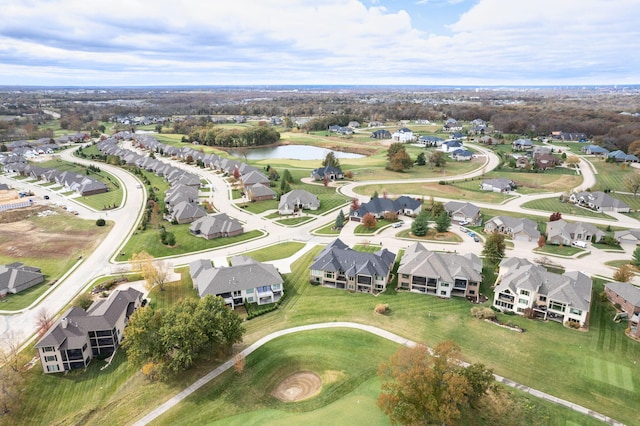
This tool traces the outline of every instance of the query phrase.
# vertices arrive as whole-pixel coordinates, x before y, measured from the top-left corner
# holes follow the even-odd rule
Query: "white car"
[[[584,241],[574,241],[572,244],[573,246],[581,248],[587,248],[587,243]]]

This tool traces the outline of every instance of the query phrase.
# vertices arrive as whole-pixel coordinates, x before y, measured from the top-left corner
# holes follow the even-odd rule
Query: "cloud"
[[[461,84],[622,83],[637,83],[636,71],[640,64],[634,44],[640,34],[633,17],[640,16],[640,4],[632,0],[539,0],[535,2],[516,2],[508,0],[481,0],[475,3],[443,32],[434,28],[417,30],[412,22],[413,9],[418,2],[422,11],[430,11],[430,1],[409,2],[404,10],[390,11],[378,1],[332,0],[313,2],[302,0],[237,0],[225,2],[113,0],[99,8],[92,2],[77,0],[7,0],[0,23],[0,74],[6,84],[302,84]],[[446,0],[452,5],[459,0]]]

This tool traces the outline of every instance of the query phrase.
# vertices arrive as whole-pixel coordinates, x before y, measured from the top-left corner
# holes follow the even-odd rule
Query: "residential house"
[[[630,207],[624,202],[613,197],[601,191],[592,192],[584,191],[582,192],[575,192],[570,195],[569,201],[580,206],[589,208],[597,212],[608,212],[627,213],[630,211]]]
[[[552,131],[552,137],[563,141],[575,141],[586,142],[588,138],[585,133],[574,132]]]
[[[202,217],[194,221],[189,228],[190,233],[194,235],[203,237],[208,240],[223,237],[231,237],[239,235],[243,233],[243,227],[237,219],[229,217],[226,213],[219,213]]]
[[[325,176],[328,180],[332,181],[345,178],[341,169],[333,166],[327,166],[325,167],[317,168],[311,171],[311,178],[317,181],[324,180]]]
[[[447,140],[440,145],[440,149],[444,152],[452,152],[463,148],[463,142],[459,140]]]
[[[463,149],[457,149],[453,151],[452,151],[450,155],[451,158],[457,161],[470,161],[473,157],[473,152]]]
[[[44,281],[44,276],[41,272],[40,268],[25,265],[19,262],[16,262],[4,265],[0,265],[0,297],[4,298],[8,293],[15,294],[41,283]]]
[[[375,121],[371,121],[368,123],[368,127],[380,127],[384,126],[384,124],[383,122],[374,120]]]
[[[353,134],[353,128],[344,126],[333,125],[328,128],[329,132],[337,133],[343,135],[349,135]]]
[[[169,213],[169,220],[176,223],[181,224],[190,223],[194,221],[207,215],[207,213],[202,207],[197,204],[186,201],[181,201],[172,208]]]
[[[512,180],[505,178],[496,178],[494,179],[489,179],[483,180],[480,186],[480,189],[483,190],[497,192],[508,192],[512,190],[516,189],[516,184]]]
[[[586,154],[589,155],[601,156],[599,157],[605,156],[609,154],[609,150],[606,149],[597,145],[595,145],[589,144],[591,145],[582,146],[581,151]]]
[[[107,299],[102,299],[95,302],[86,311],[78,307],[73,307],[67,310],[62,316],[35,345],[38,352],[44,373],[52,373],[87,367],[94,357],[106,357],[114,353],[122,341],[124,336],[123,331],[131,315],[142,304],[143,294],[135,289],[129,288],[125,290],[114,290]]]
[[[476,299],[479,295],[482,278],[482,262],[477,255],[470,253],[463,255],[430,251],[417,241],[407,248],[398,268],[398,288],[418,293],[431,294],[439,297],[448,298],[454,296]]]
[[[550,154],[539,154],[534,157],[534,159],[537,169],[542,170],[546,170],[551,168],[555,168],[560,162],[558,158]]]
[[[310,280],[311,284],[357,292],[376,294],[385,290],[390,278],[390,272],[397,255],[384,248],[374,253],[356,251],[350,248],[338,238],[325,247],[314,260],[310,268]]]
[[[634,163],[639,161],[638,157],[632,154],[626,154],[624,151],[618,150],[610,152],[606,155],[608,160],[609,159],[610,159],[616,162],[634,162]]]
[[[173,208],[178,204],[184,201],[190,203],[196,203],[199,199],[199,189],[180,184],[173,186],[165,192],[165,204],[170,211]]]
[[[639,325],[640,319],[640,288],[630,283],[611,282],[605,285],[605,292],[609,301],[613,304],[619,304],[621,310],[625,312],[627,315],[629,327],[629,335],[634,337],[640,339],[640,329]]]
[[[522,156],[514,157],[516,158],[516,162],[515,167],[518,168],[526,168],[530,166],[530,162],[528,157],[523,155]]]
[[[640,244],[640,229],[629,229],[627,230],[615,231],[614,236],[615,240],[622,244],[629,244],[636,245]]]
[[[529,139],[521,139],[523,138],[515,140],[512,144],[512,149],[517,151],[532,150],[533,148],[533,142]]]
[[[270,183],[268,177],[261,173],[256,171],[252,171],[247,174],[241,176],[241,180],[244,188],[246,190],[250,187],[259,184],[269,187]]]
[[[233,256],[231,260],[231,266],[223,267],[213,267],[211,261],[202,259],[190,263],[190,273],[194,286],[201,298],[207,295],[219,296],[224,299],[225,303],[233,309],[246,303],[262,305],[278,302],[283,294],[283,279],[273,265],[259,262],[249,257],[243,256]]]
[[[247,197],[252,201],[261,201],[273,199],[277,199],[277,193],[268,186],[260,183],[258,183],[249,187],[246,191]]]
[[[444,141],[442,138],[426,135],[428,136],[420,136],[418,139],[417,143],[426,147],[440,147]]]
[[[545,320],[552,320],[561,322],[566,325],[573,324],[585,327],[588,322],[592,290],[592,282],[590,278],[581,272],[575,271],[566,272],[562,275],[550,272],[542,266],[534,264],[526,259],[516,258],[503,259],[500,265],[500,272],[494,292],[493,306],[503,311],[509,311],[521,315],[527,314],[526,310],[531,310],[532,314]]]
[[[463,127],[461,123],[460,123],[456,120],[452,118],[449,118],[445,123],[443,126],[442,131],[448,133],[459,131],[461,131]]]
[[[547,222],[546,229],[547,234],[546,243],[548,244],[567,245],[567,246],[571,245],[576,241],[591,242],[598,243],[606,234],[606,233],[590,223],[576,222],[567,222],[562,219],[555,221]]]
[[[348,127],[355,129],[356,128],[360,128],[362,124],[357,121],[350,121],[347,126]]]
[[[391,212],[398,215],[403,214],[410,216],[416,216],[421,210],[423,201],[406,196],[401,196],[394,200],[386,198],[382,198],[378,197],[372,198],[369,202],[361,204],[359,210],[350,212],[350,220],[357,221],[361,221],[364,216],[368,213],[373,214],[377,219],[384,217],[385,214]]]
[[[538,230],[538,224],[530,219],[524,218],[519,218],[508,216],[495,216],[486,222],[484,228],[484,233],[490,233],[497,232],[505,235],[514,240],[521,241],[536,241],[540,238],[540,233]]]
[[[392,134],[392,140],[396,142],[400,142],[405,143],[410,142],[414,142],[417,138],[413,132],[413,131],[405,127],[403,127],[398,130]]]
[[[370,136],[371,138],[378,139],[390,139],[392,138],[392,134],[387,130],[383,129],[380,129],[373,131]]]
[[[282,195],[279,203],[278,210],[279,214],[284,215],[291,214],[299,210],[317,210],[320,206],[320,202],[317,196],[305,190],[294,190]]]
[[[468,202],[450,201],[444,204],[444,208],[454,222],[458,223],[465,222],[476,226],[481,224],[482,220],[480,208]]]

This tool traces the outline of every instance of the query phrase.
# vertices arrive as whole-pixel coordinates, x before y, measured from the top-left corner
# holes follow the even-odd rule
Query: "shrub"
[[[85,311],[90,307],[93,302],[93,300],[90,295],[86,293],[82,293],[75,298],[73,302],[73,306],[79,307]]]
[[[100,227],[105,226],[106,222],[105,219],[101,218],[100,218],[96,220],[96,226]]]
[[[389,308],[389,305],[387,304],[377,304],[374,309],[374,312],[377,314],[383,315],[387,313]]]
[[[496,317],[496,313],[490,308],[482,307],[475,307],[471,308],[471,315],[476,318],[481,319],[492,319]]]

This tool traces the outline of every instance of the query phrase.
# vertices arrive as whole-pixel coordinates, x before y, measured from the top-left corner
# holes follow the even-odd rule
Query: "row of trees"
[[[411,232],[416,236],[421,237],[427,235],[429,227],[429,222],[431,221],[435,222],[437,232],[442,233],[447,232],[451,224],[451,219],[444,207],[443,203],[431,201],[430,205],[426,205],[423,201],[423,207],[412,223],[411,228]]]
[[[143,373],[151,379],[165,379],[191,366],[198,357],[205,353],[228,353],[233,344],[240,342],[244,333],[242,321],[235,312],[226,307],[223,299],[210,295],[198,299],[182,299],[168,308],[155,310],[148,306],[140,308],[132,315],[124,332],[125,337],[123,344],[129,361],[134,365],[142,368]]]
[[[190,142],[196,142],[210,146],[234,147],[251,146],[259,146],[273,144],[280,140],[280,133],[269,126],[254,126],[243,129],[232,129],[217,127],[210,123],[204,127],[195,127],[190,129],[188,140]]]

